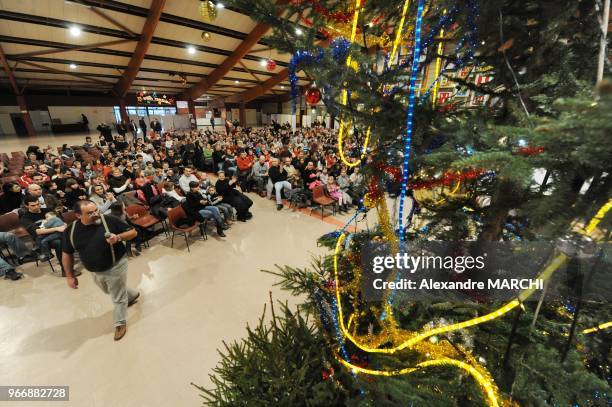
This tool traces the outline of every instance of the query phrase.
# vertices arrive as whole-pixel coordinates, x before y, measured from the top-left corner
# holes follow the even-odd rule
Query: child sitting
[[[338,202],[339,212],[347,212],[348,208],[347,206],[350,201],[350,197],[344,192],[340,188],[333,176],[329,175],[327,181],[326,187],[330,196]]]
[[[39,261],[48,261],[51,257],[51,255],[49,243],[54,240],[61,239],[62,233],[57,232],[38,236],[36,240],[37,245],[40,250]],[[45,214],[45,220],[41,224],[41,228],[48,229],[57,227],[62,226],[65,224],[62,219],[60,219],[54,211],[50,211]]]

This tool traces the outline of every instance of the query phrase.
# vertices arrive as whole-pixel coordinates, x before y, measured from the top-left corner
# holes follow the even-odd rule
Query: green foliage
[[[522,239],[553,239],[567,233],[572,222],[589,220],[611,195],[612,101],[608,83],[593,92],[599,35],[595,0],[493,0],[480,2],[479,45],[474,66],[492,66],[493,81],[481,86],[466,80],[456,80],[458,91],[467,88],[490,97],[487,106],[477,109],[458,105],[456,110],[443,112],[427,104],[416,106],[409,174],[429,177],[453,170],[480,169],[496,173],[493,178],[470,183],[466,199],[421,213],[432,225],[427,235],[409,235],[409,239],[460,239],[501,240],[509,213],[526,218]],[[318,298],[329,307],[332,300],[329,283],[332,278],[331,256],[313,261],[313,270],[283,266],[268,272],[279,276],[279,286],[305,299],[302,309],[317,321],[317,329],[286,309],[267,326],[263,321],[242,342],[227,346],[212,377],[214,390],[201,389],[206,403],[213,406],[278,405],[442,406],[483,406],[482,394],[471,378],[451,368],[436,368],[401,377],[353,377],[343,367],[334,365],[334,381],[321,381],[321,368],[332,361],[338,346],[335,329],[328,324],[329,310],[322,310]],[[492,374],[504,395],[526,406],[603,406],[606,400],[592,398],[596,391],[609,391],[610,334],[603,332],[589,335],[575,334],[565,361],[561,361],[572,320],[559,313],[560,305],[545,303],[532,329],[535,304],[528,304],[518,320],[512,340],[513,316],[508,316],[437,339],[470,349]],[[384,85],[406,84],[406,72],[381,72],[375,68],[381,54],[364,52],[373,45],[360,40],[351,46],[351,57],[360,67],[356,71],[333,59],[328,50],[320,62],[302,69],[324,89],[327,111],[336,116],[350,117],[358,128],[372,128],[373,162],[400,163],[389,151],[402,151],[405,131],[407,86],[391,97],[384,94]],[[322,51],[318,29],[329,23],[310,9],[310,1],[294,1],[279,7],[270,0],[227,0],[227,4],[246,10],[255,19],[273,26],[273,33],[264,41],[289,55],[298,50]],[[402,329],[419,330],[438,321],[457,322],[493,311],[500,304],[438,302],[415,304],[400,295],[393,308]],[[397,24],[401,2],[389,0],[367,1],[361,13],[360,27],[377,36],[385,27]],[[379,330],[380,303],[365,303],[358,295],[342,300],[345,307],[366,309],[359,319],[359,334]],[[599,302],[585,305],[579,317],[580,328],[611,320],[612,306]],[[370,355],[369,368],[406,367],[415,361],[409,351],[390,356]],[[438,21],[441,10],[450,8],[454,1],[441,0],[431,4],[424,23],[424,33]],[[341,256],[340,287],[355,281],[346,256]],[[352,253],[358,254],[362,244],[381,231],[353,235]],[[300,14],[312,20],[314,26],[298,36],[294,30]],[[460,17],[451,43],[459,40],[468,30],[465,17]],[[346,10],[350,1],[320,1],[331,10]],[[318,243],[332,250],[337,242],[335,236],[323,236]],[[344,88],[353,92],[348,106],[342,106],[338,98]],[[365,24],[384,12],[384,23],[367,28]],[[416,2],[411,2],[407,26],[413,26]],[[547,183],[537,183],[533,177],[536,170],[546,174]],[[381,173],[366,167],[365,176],[383,177]],[[544,148],[536,153],[524,153],[523,146]],[[491,205],[481,205],[476,198],[490,196]],[[423,67],[439,55],[429,51]],[[365,356],[348,344],[349,355]],[[456,55],[441,55],[445,62],[454,60]],[[603,229],[611,227],[609,218],[601,223]],[[506,361],[505,356],[509,341],[513,343]]]
[[[327,347],[322,336],[317,332],[312,324],[298,312],[291,312],[286,306],[282,306],[280,315],[272,315],[272,321],[266,321],[265,312],[256,327],[247,329],[247,338],[231,344],[224,344],[224,350],[220,352],[221,360],[210,376],[214,389],[208,389],[195,385],[200,390],[205,406],[242,406],[321,406],[346,405],[350,390],[345,388],[341,388],[332,380],[322,380],[323,360]],[[331,365],[336,367],[335,377],[345,383],[352,383],[345,377],[346,373],[336,365]],[[328,360],[332,360],[331,355],[327,355]]]

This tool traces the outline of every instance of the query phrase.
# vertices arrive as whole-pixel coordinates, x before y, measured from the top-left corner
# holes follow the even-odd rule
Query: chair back
[[[313,199],[316,199],[325,196],[324,188],[322,185],[318,185],[314,187],[312,191],[313,197]]]
[[[14,212],[9,212],[0,216],[0,232],[8,232],[15,229],[19,228],[21,225],[19,220],[19,216]]]
[[[77,220],[77,214],[73,211],[67,211],[62,214],[62,217],[65,223],[68,224],[69,224]]]
[[[130,217],[136,215],[136,214],[140,217],[149,214],[149,211],[144,207],[145,206],[132,204],[132,205],[127,206],[125,209],[126,212]]]
[[[177,226],[177,222],[181,219],[186,218],[187,216],[182,206],[178,206],[169,210],[168,211],[168,221],[171,227],[175,229],[181,229],[181,228]]]

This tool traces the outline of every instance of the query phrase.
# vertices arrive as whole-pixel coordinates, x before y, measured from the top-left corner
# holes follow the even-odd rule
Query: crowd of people
[[[33,252],[18,244],[5,231],[0,238],[18,258],[12,265],[6,261],[0,267],[6,278],[17,279],[22,276],[14,268],[25,261],[47,261],[54,256],[61,258],[62,235],[67,226],[66,213],[79,211],[84,202],[93,202],[101,214],[118,217],[128,224],[136,219],[124,210],[128,205],[146,205],[153,215],[164,219],[170,209],[181,206],[187,216],[180,221],[187,226],[209,220],[216,225],[217,236],[223,237],[234,221],[246,222],[254,216],[250,211],[253,193],[275,200],[277,209],[283,209],[283,197],[300,208],[312,204],[312,190],[319,188],[336,201],[339,211],[347,211],[358,203],[364,192],[363,179],[358,167],[346,168],[336,156],[336,133],[321,126],[293,130],[287,125],[275,124],[258,129],[234,127],[223,132],[204,130],[181,131],[177,130],[163,131],[155,120],[147,132],[145,123],[138,123],[145,137],[137,137],[136,124],[127,128],[123,123],[119,134],[115,135],[106,127],[98,127],[100,133],[96,140],[87,135],[83,144],[58,148],[30,146],[23,157],[23,170],[14,182],[4,182],[0,199],[0,213],[17,212],[20,222],[35,243]],[[140,229],[133,245],[127,244],[127,256],[139,256],[144,237]],[[7,172],[6,164],[0,160],[0,171]],[[128,130],[133,136],[126,140]]]

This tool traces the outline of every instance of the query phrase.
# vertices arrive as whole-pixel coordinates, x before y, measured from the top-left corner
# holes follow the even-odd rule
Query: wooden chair
[[[67,211],[62,214],[62,218],[67,225],[72,223],[73,222],[77,219],[77,216],[75,212],[73,211]]]
[[[15,212],[10,212],[0,216],[0,232],[9,232],[14,234],[20,239],[31,242],[33,247],[36,247],[36,242],[27,231],[26,229],[22,227],[20,222],[19,217]],[[49,258],[48,262],[50,266],[53,273],[55,273],[55,270],[51,261]],[[9,247],[5,246],[9,254],[9,257],[14,258],[13,254],[10,251]],[[38,266],[38,259],[35,264]],[[61,258],[56,260],[61,261]]]
[[[168,212],[168,221],[172,234],[171,247],[173,247],[174,237],[176,233],[184,235],[188,250],[188,253],[190,250],[188,240],[188,235],[194,230],[200,226],[199,222],[195,222],[194,225],[185,227],[179,227],[177,224],[179,220],[187,217],[187,216],[184,210],[180,205],[178,207],[170,209]],[[200,231],[202,234],[202,230],[200,227]]]
[[[143,206],[139,205],[130,205],[125,208],[126,212],[130,218],[138,214],[138,218],[130,219],[130,223],[137,227],[143,231],[148,230],[161,223],[164,233],[167,234],[167,227],[165,221],[158,218],[151,214],[148,209]],[[147,244],[147,241],[143,239],[143,243]]]
[[[18,237],[25,240],[32,240],[30,235],[25,228],[22,227],[20,222],[19,217],[16,212],[9,212],[0,216],[0,232],[9,232],[14,234]]]
[[[326,194],[323,186],[319,185],[314,187],[312,191],[313,196],[312,199],[313,203],[316,203],[321,209],[321,215],[324,219],[324,206],[332,206],[332,211],[335,216],[335,208],[337,203],[334,199],[330,197]],[[315,209],[311,209],[311,213]]]

